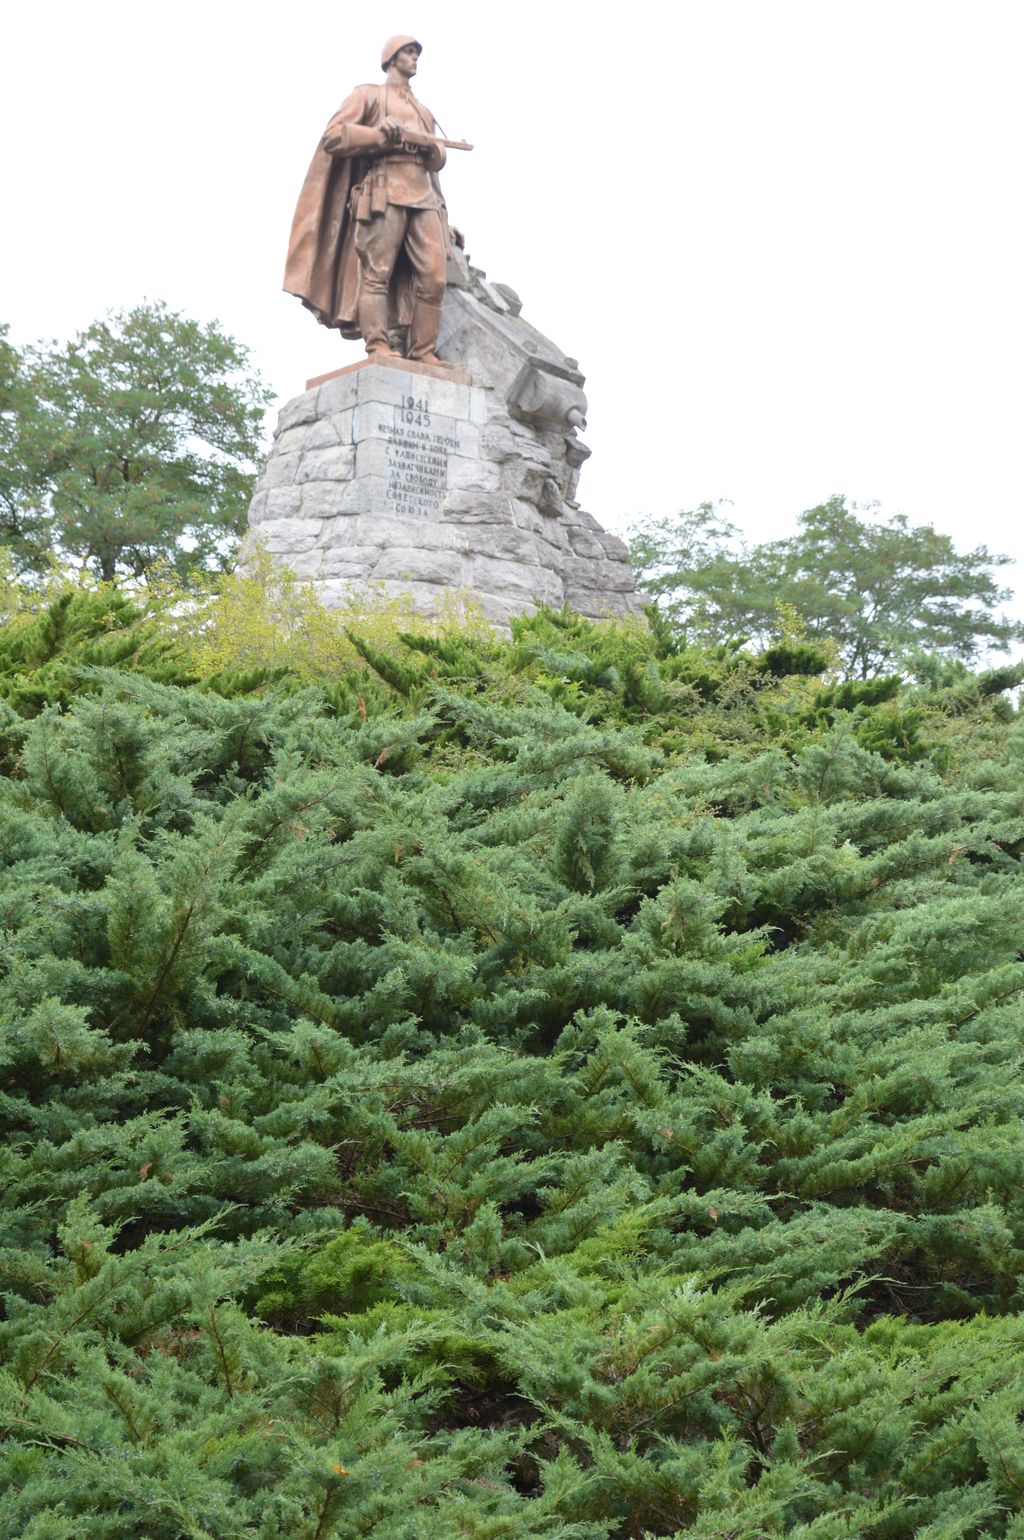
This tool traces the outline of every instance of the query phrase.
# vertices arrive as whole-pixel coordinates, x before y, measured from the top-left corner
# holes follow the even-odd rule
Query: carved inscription
[[[436,429],[432,424],[427,399],[403,395],[402,404],[394,408],[394,422],[378,421],[377,430],[385,440],[388,471],[387,500],[395,512],[407,516],[430,517],[439,511],[446,492],[448,451],[458,446],[455,438]]]

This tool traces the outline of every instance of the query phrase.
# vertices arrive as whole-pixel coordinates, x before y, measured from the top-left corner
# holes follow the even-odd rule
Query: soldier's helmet
[[[386,71],[391,61],[400,50],[407,46],[413,46],[422,54],[422,44],[412,36],[400,36],[391,37],[383,47],[381,57],[381,69]]]

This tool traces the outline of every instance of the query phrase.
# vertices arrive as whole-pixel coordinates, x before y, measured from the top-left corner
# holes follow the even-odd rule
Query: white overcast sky
[[[356,82],[379,79],[379,50],[386,36],[408,29],[424,43],[416,89],[451,135],[475,142],[472,155],[449,155],[445,195],[474,262],[521,293],[525,315],[582,364],[591,401],[582,500],[609,527],[719,498],[753,539],[787,533],[799,511],[837,492],[937,526],[966,547],[981,543],[1024,559],[1021,430],[1024,413],[1024,244],[1021,213],[1024,7],[990,0],[682,0],[601,7],[546,3],[267,3],[263,0],[179,0],[172,6],[115,0],[4,6],[0,119],[0,311],[17,343],[69,335],[106,310],[157,297],[199,319],[217,318],[248,345],[282,402],[313,376],[361,356],[279,290],[294,197],[325,121]]]

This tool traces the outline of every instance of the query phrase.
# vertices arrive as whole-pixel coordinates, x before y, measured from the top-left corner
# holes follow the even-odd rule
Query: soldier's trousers
[[[404,246],[412,270],[414,303],[413,328],[422,333],[425,320],[437,339],[432,319],[443,302],[446,279],[446,248],[440,213],[435,209],[413,209],[389,203],[384,213],[356,224],[355,243],[360,265],[360,292],[359,320],[368,351],[373,347],[387,345],[387,297],[391,278],[398,258]],[[423,311],[418,328],[416,311]]]

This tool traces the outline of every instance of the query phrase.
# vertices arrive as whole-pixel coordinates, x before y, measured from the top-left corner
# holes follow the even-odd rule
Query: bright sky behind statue
[[[487,8],[467,0],[376,6],[309,0],[295,12],[257,0],[182,0],[174,7],[57,0],[5,13],[0,308],[16,343],[68,335],[107,310],[158,297],[200,320],[216,318],[246,343],[282,401],[303,390],[305,379],[362,357],[279,290],[288,230],[302,176],[327,119],[356,83],[377,80],[383,39],[407,28],[425,45],[415,89],[451,135],[475,142],[473,154],[451,153],[442,179],[452,222],[465,231],[470,260],[521,294],[526,317],[581,361],[591,405],[581,500],[608,527],[726,497],[725,514],[756,540],[788,533],[799,511],[836,493],[934,524],[964,548],[981,543],[1024,559],[1021,441],[1024,412],[1024,238],[1019,208],[1024,10],[991,0],[680,0],[670,9],[640,1],[608,12],[529,1]]]

